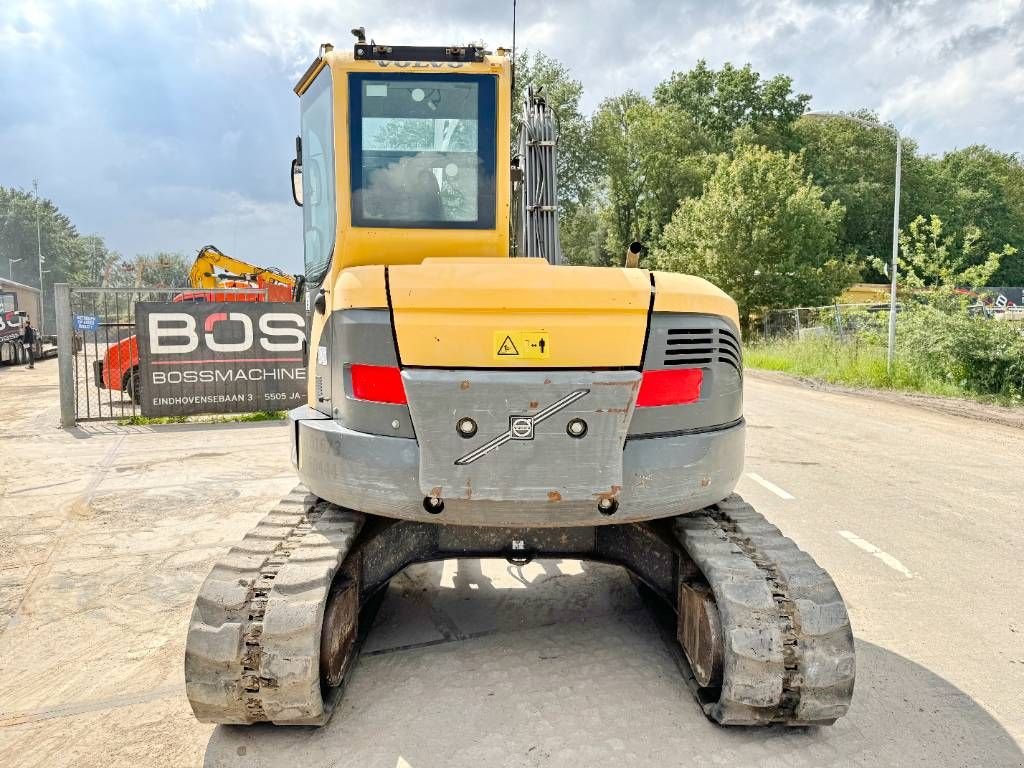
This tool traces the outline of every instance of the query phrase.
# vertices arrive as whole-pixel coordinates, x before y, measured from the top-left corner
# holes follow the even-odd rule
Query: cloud
[[[383,0],[371,5],[350,0],[134,0],[7,0],[0,10],[0,184],[30,187],[33,177],[85,232],[99,232],[124,253],[195,249],[210,241],[243,257],[297,271],[301,260],[300,215],[290,201],[287,174],[299,108],[291,87],[324,41],[349,46],[351,26],[365,25],[371,38],[395,44],[440,44],[481,40],[492,46],[511,45],[511,2]],[[1024,5],[1018,0],[724,0],[714,3],[672,0],[607,0],[603,2],[519,0],[517,38],[519,46],[542,50],[566,63],[585,86],[585,107],[630,88],[646,93],[674,70],[687,70],[701,57],[715,65],[750,62],[762,75],[789,74],[797,90],[813,94],[815,109],[872,109],[912,134],[929,153],[983,141],[1006,151],[1024,150]]]

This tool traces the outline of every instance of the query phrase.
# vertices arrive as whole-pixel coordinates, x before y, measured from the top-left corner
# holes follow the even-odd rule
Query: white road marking
[[[795,497],[780,487],[766,480],[756,473],[746,473],[749,478],[762,486],[784,500],[793,500]]]
[[[889,567],[899,572],[908,578],[913,578],[913,574],[897,559],[874,545],[851,532],[844,530],[839,530],[839,535],[864,551],[878,558]]]

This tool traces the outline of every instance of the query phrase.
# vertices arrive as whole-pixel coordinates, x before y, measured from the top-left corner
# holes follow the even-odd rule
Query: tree
[[[1003,259],[1000,267],[990,278],[989,285],[1015,286],[1024,284],[1024,164],[1018,155],[1001,153],[981,145],[976,145],[946,153],[936,164],[933,186],[934,192],[932,210],[940,217],[946,230],[962,238],[971,232],[977,232],[978,239],[973,257],[983,261],[985,254],[1004,250],[1006,244],[1015,250]]]
[[[845,210],[839,202],[824,203],[822,190],[807,177],[799,156],[781,154],[756,145],[739,148],[733,158],[722,156],[701,197],[684,200],[668,225],[652,259],[658,268],[694,274],[710,280],[736,299],[744,331],[748,329],[752,311],[760,308],[820,305],[830,301],[857,279],[858,269],[847,259],[838,257],[838,230]]]
[[[874,270],[874,263],[891,253],[895,158],[895,141],[890,133],[841,119],[802,118],[793,125],[795,137],[803,153],[804,164],[818,186],[823,189],[826,202],[839,201],[847,211],[838,235],[841,251],[855,255],[867,269],[866,279],[883,282],[885,275]],[[904,138],[902,152],[901,223],[908,222],[933,205],[928,192],[933,185],[932,159],[918,157],[913,139]],[[868,110],[858,110],[850,116],[881,124],[876,115]]]
[[[560,201],[563,205],[584,202],[591,191],[594,179],[594,162],[589,143],[589,124],[580,107],[583,91],[582,83],[572,77],[567,67],[557,60],[542,53],[525,50],[516,54],[515,65],[515,86],[512,96],[512,130],[513,154],[518,153],[518,142],[523,100],[528,88],[541,93],[554,112],[558,127],[557,163]]]
[[[948,293],[958,288],[976,288],[987,285],[999,269],[1004,258],[1013,255],[1017,249],[1007,244],[1000,251],[990,251],[984,256],[979,246],[985,239],[979,229],[970,226],[962,235],[955,234],[943,235],[944,225],[939,216],[933,215],[928,218],[919,215],[910,223],[907,231],[900,233],[899,279],[902,284],[911,289],[934,288]]]
[[[43,255],[42,282],[45,315],[42,324],[47,332],[54,328],[53,285],[58,282],[88,283],[94,272],[94,266],[109,257],[101,238],[82,238],[70,219],[58,209],[54,203],[24,190],[0,187],[0,274],[9,275],[16,281],[38,287],[40,283],[39,252]],[[39,225],[37,241],[37,216]]]
[[[689,117],[672,106],[659,107],[636,92],[631,92],[603,101],[592,119],[592,138],[602,185],[599,197],[603,204],[599,216],[606,238],[604,246],[604,263],[621,263],[623,251],[632,240],[639,240],[650,248],[655,247],[665,226],[671,218],[681,199],[699,194],[710,171],[709,144]]]
[[[193,259],[181,253],[171,252],[159,252],[154,254],[140,254],[130,259],[122,258],[117,261],[107,275],[107,284],[113,287],[177,288],[189,286],[188,276]]]
[[[628,91],[621,95],[603,100],[592,119],[591,131],[594,150],[598,158],[602,182],[600,220],[607,234],[604,254],[612,257],[634,239],[641,239],[644,234],[641,230],[641,206],[644,193],[643,167],[636,126],[640,114],[648,109],[650,103],[636,91]]]
[[[792,123],[805,111],[811,97],[805,93],[793,94],[792,78],[779,74],[766,81],[748,63],[740,69],[728,62],[718,71],[711,69],[702,58],[689,72],[675,72],[655,88],[654,97],[658,106],[673,105],[686,115],[703,131],[720,151],[732,148],[734,133],[743,128],[749,140],[774,148],[787,147],[790,141]]]

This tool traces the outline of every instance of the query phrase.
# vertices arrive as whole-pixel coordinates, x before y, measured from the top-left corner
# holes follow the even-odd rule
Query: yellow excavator
[[[449,558],[504,558],[516,564],[540,557],[589,559],[622,565],[670,610],[684,678],[708,718],[725,725],[829,725],[848,710],[856,671],[852,631],[842,598],[828,574],[733,492],[744,461],[743,368],[736,303],[701,277],[640,269],[640,244],[629,245],[624,268],[563,265],[558,243],[557,124],[541,93],[527,92],[517,144],[512,147],[512,73],[507,52],[478,46],[408,47],[375,44],[358,28],[352,50],[325,46],[297,84],[301,129],[292,166],[293,196],[303,210],[305,268],[311,317],[308,403],[291,412],[292,461],[301,484],[215,565],[199,592],[188,631],[185,661],[187,694],[197,719],[220,723],[324,724],[332,714],[388,580],[409,564]]]
[[[294,301],[301,294],[304,278],[289,275],[276,268],[258,266],[227,255],[212,245],[206,245],[199,250],[189,273],[189,284],[195,288],[213,289],[220,288],[259,288],[267,290],[266,301]]]

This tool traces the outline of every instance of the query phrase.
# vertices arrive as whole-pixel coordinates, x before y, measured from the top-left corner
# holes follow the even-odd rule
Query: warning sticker
[[[499,361],[520,360],[544,360],[550,358],[550,341],[549,334],[544,330],[528,331],[511,331],[503,330],[494,332],[494,358]]]

